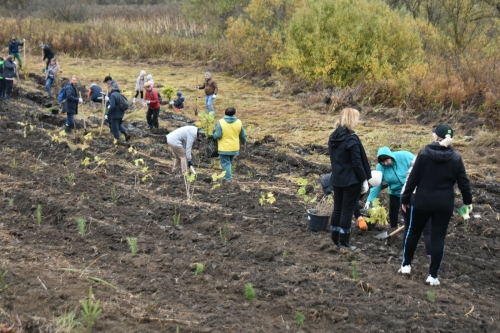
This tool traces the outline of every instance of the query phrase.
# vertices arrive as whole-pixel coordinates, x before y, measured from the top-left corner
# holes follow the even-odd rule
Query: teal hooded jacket
[[[391,157],[393,161],[390,166],[385,166],[379,163],[377,165],[375,169],[382,172],[382,181],[379,186],[372,187],[370,190],[367,201],[372,202],[377,198],[384,182],[388,184],[388,188],[389,194],[400,197],[404,182],[405,184],[407,172],[411,166],[411,163],[415,157],[411,152],[403,151],[392,152],[386,145],[378,150],[377,158],[382,155],[386,155]]]

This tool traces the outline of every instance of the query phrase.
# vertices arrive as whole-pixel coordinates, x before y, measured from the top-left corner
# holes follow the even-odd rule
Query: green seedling
[[[435,292],[431,291],[427,291],[427,298],[430,302],[434,303],[435,301]]]
[[[372,223],[373,224],[378,222],[381,225],[388,225],[387,216],[387,212],[385,208],[386,207],[381,206],[378,198],[373,201],[372,206],[373,207],[368,210],[368,213],[369,217],[365,217],[365,219],[368,223]]]
[[[2,271],[4,270],[0,269],[0,293],[2,293],[2,291],[5,295],[7,292],[7,288],[8,288],[10,284],[7,284],[5,280],[5,278],[8,272],[8,270]]]
[[[40,204],[38,204],[36,210],[36,216],[38,225],[40,225],[42,220],[42,205]]]
[[[89,294],[88,299],[84,299],[80,300],[81,305],[82,307],[81,312],[81,316],[82,320],[85,324],[85,328],[87,332],[91,332],[92,328],[95,323],[95,319],[101,314],[102,310],[99,307],[100,303],[99,299],[95,304],[94,301],[94,297],[92,291],[92,287],[89,287]]]
[[[306,187],[308,184],[309,183],[307,179],[301,178],[299,178],[297,182],[297,183],[299,186],[298,191],[297,189],[297,194],[302,197],[305,203],[312,203],[316,202],[317,198],[315,197],[312,198],[307,195],[307,192]]]
[[[58,133],[59,137],[65,137],[66,135],[66,131],[64,130],[62,130]]]
[[[81,163],[81,164],[83,167],[87,167],[91,162],[90,158],[88,157],[86,157]]]
[[[69,312],[64,314],[60,316],[55,319],[56,328],[56,332],[75,332],[76,329],[82,326],[82,323],[77,319],[76,318],[76,311],[71,311]]]
[[[34,165],[33,169],[33,173],[35,176],[38,172],[38,166],[36,165]]]
[[[74,186],[75,184],[75,174],[70,172],[68,168],[67,173],[67,174],[64,179],[70,186]]]
[[[85,217],[80,217],[77,219],[78,229],[80,234],[84,235],[86,232],[86,221]]]
[[[284,250],[282,254],[282,257],[285,258],[288,256],[288,251],[286,250]]]
[[[226,171],[225,170],[220,173],[221,174],[213,173],[212,176],[212,181],[217,184],[213,185],[212,190],[213,190],[221,186],[222,180],[225,175],[226,175]]]
[[[111,191],[111,200],[115,205],[117,204],[117,200],[119,199],[121,195],[118,194],[115,186],[113,184]]]
[[[8,204],[9,206],[13,206],[14,204],[14,198],[8,198],[7,201],[8,199]]]
[[[144,165],[145,161],[144,163],[144,159],[140,158],[142,159],[135,159],[134,162],[135,166],[138,167],[139,167],[140,164]]]
[[[177,212],[177,206],[174,206],[173,224],[175,226],[179,226],[180,222],[181,214]]]
[[[305,319],[305,317],[303,313],[299,311],[296,311],[295,316],[296,322],[298,326],[301,326],[303,323]]]
[[[18,166],[18,162],[17,162],[15,157],[14,157],[10,164],[10,167],[13,168],[17,168]]]
[[[106,164],[106,160],[104,159],[102,159],[97,156],[95,156],[94,159],[98,166],[104,165]]]
[[[229,226],[228,221],[226,221],[223,226],[220,227],[219,230],[220,237],[223,244],[226,245],[229,237]]]
[[[85,135],[83,139],[85,140],[83,141],[92,141],[93,137],[92,138],[92,134],[90,131],[89,133]]]
[[[357,261],[352,261],[352,275],[354,280],[357,281],[358,279],[358,272]]]
[[[260,194],[259,202],[262,207],[266,202],[272,205],[276,200],[272,192],[269,192],[265,195],[262,191]]]
[[[251,301],[252,300],[255,298],[256,294],[254,289],[252,283],[247,283],[245,286],[245,294],[247,299]]]
[[[53,134],[49,134],[50,138],[51,138],[51,142],[60,143],[59,137],[57,135]]]
[[[201,263],[197,263],[196,266],[195,275],[197,275],[201,274],[204,270],[204,265]]]
[[[247,171],[247,177],[249,178],[253,178],[253,173],[251,171]]]
[[[132,238],[128,237],[127,238],[127,242],[129,246],[131,252],[133,256],[135,256],[137,252],[137,238],[133,237]]]
[[[131,146],[130,148],[129,146],[128,152],[132,154],[132,155],[136,155],[138,153],[136,149],[135,148]]]

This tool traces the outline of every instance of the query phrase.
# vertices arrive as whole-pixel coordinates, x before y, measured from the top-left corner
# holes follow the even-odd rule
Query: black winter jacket
[[[62,111],[63,113],[78,114],[78,104],[79,100],[76,89],[72,84],[68,82],[65,86],[65,91],[66,101],[63,105]]]
[[[446,147],[440,146],[437,142],[426,146],[418,155],[411,172],[406,183],[404,191],[401,197],[402,204],[409,204],[412,193],[416,187],[415,198],[413,206],[419,209],[429,211],[453,211],[455,194],[454,187],[456,182],[462,194],[463,204],[468,205],[472,204],[472,196],[469,179],[467,177],[465,168],[461,156],[451,147]]]
[[[109,95],[109,105],[108,116],[108,120],[113,119],[122,119],[124,116],[124,111],[121,111],[119,107],[120,97],[120,90],[116,89],[113,89]]]
[[[3,75],[4,79],[11,79],[16,77],[16,67],[15,63],[7,59],[5,59],[3,67],[4,67],[3,71]]]
[[[43,60],[48,59],[50,59],[49,60],[54,58],[54,53],[51,48],[47,45],[46,44],[43,48],[44,57]]]
[[[340,126],[330,135],[328,144],[329,148],[329,152],[332,170],[332,185],[338,187],[346,187],[357,183],[361,183],[371,178],[371,172],[369,163],[363,146],[359,138],[355,133],[356,132]]]

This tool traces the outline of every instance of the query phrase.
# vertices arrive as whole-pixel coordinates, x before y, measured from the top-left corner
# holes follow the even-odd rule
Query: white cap
[[[382,181],[382,172],[377,170],[372,170],[371,173],[371,179],[367,182],[373,187],[379,186]]]

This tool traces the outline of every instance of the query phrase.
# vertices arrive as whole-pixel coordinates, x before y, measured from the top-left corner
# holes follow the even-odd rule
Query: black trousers
[[[359,206],[358,202],[362,187],[362,183],[358,183],[345,187],[333,187],[334,201],[334,208],[331,217],[331,227],[340,227],[344,232],[342,233],[350,233],[352,218],[355,208]]]
[[[154,128],[158,129],[159,127],[158,119],[160,108],[154,109],[148,108],[147,115],[147,121],[148,125]]]
[[[423,230],[424,240],[426,252],[427,253],[425,254],[430,256],[432,251],[431,244],[431,219],[429,219],[426,223]],[[405,244],[406,236],[408,232],[410,221],[411,210],[410,208],[405,212],[407,213],[403,212],[403,215],[405,226],[404,234],[403,239],[403,249]],[[413,205],[414,197],[414,195],[412,195],[410,201],[410,205]]]
[[[391,194],[390,196],[389,209],[389,219],[391,228],[397,228],[398,224],[399,212],[401,206],[400,203],[400,197]]]
[[[431,261],[429,270],[429,274],[434,278],[437,278],[439,269],[441,265],[444,254],[444,249],[445,239],[449,222],[453,212],[451,211],[431,211],[421,210],[411,206],[409,230],[405,237],[406,237],[405,244],[403,251],[403,266],[410,265],[420,237],[425,226],[429,219],[432,219],[431,236]]]
[[[4,79],[4,89],[3,93],[5,98],[10,98],[10,95],[12,91],[13,85],[14,80],[10,80]]]
[[[141,90],[142,91],[136,90],[135,98],[137,98],[140,92],[141,100],[143,97],[143,91]]]

